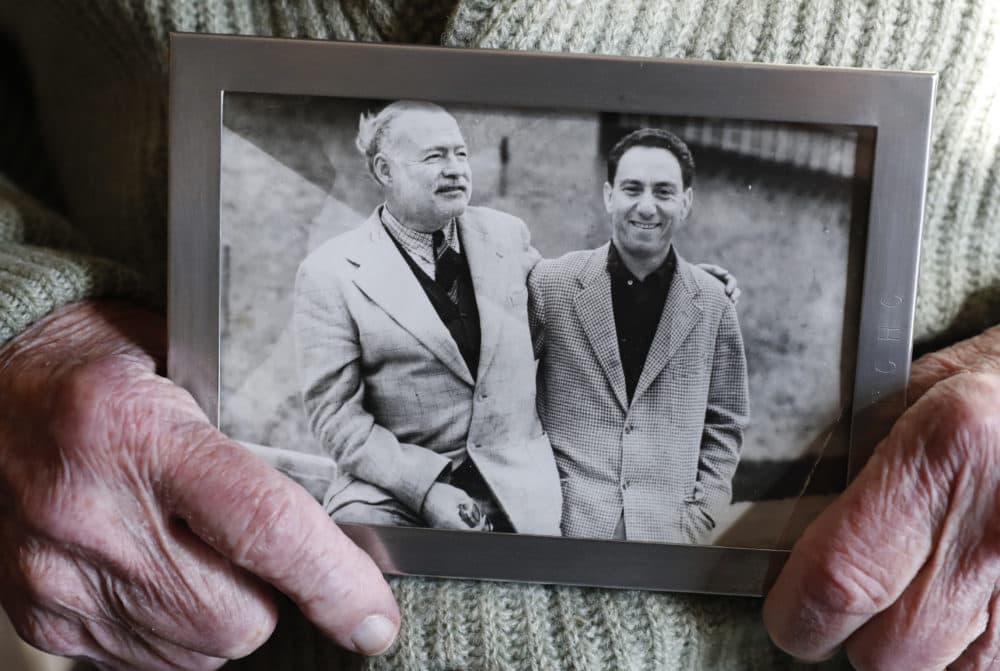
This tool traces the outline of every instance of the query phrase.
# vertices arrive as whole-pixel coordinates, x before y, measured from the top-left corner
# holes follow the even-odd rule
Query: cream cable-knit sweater
[[[926,342],[968,333],[1000,320],[1000,2],[993,0],[357,0],[104,0],[92,4],[63,0],[0,3],[0,36],[13,44],[0,50],[0,187],[0,344],[58,305],[89,296],[131,296],[162,305],[165,282],[165,117],[167,32],[175,30],[338,39],[442,42],[447,45],[928,70],[940,72],[916,321],[917,339]],[[394,653],[370,663],[377,669],[775,669],[791,663],[771,647],[758,621],[759,601],[450,581],[394,579],[406,626]],[[249,661],[256,669],[334,668],[335,653],[289,616],[268,648]]]

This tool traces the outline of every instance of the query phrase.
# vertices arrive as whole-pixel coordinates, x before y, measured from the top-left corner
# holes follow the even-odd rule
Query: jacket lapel
[[[503,252],[491,244],[483,224],[469,209],[458,220],[459,233],[461,237],[462,250],[468,262],[480,320],[480,347],[478,379],[482,379],[491,362],[501,338],[504,321],[504,308],[508,286],[507,279],[503,263]]]
[[[677,270],[667,297],[659,323],[648,353],[644,367],[633,395],[633,400],[638,398],[658,376],[691,331],[702,312],[698,302],[699,291],[689,264],[677,254]]]
[[[348,255],[348,259],[359,266],[354,281],[361,291],[437,357],[450,370],[469,385],[475,384],[458,347],[398,249],[382,225],[377,210],[363,224],[367,234],[363,245]]]
[[[576,296],[574,304],[581,326],[619,404],[625,412],[628,408],[627,391],[618,346],[617,332],[614,317],[610,279],[606,269],[609,244],[605,244],[593,251],[578,278],[583,290]]]

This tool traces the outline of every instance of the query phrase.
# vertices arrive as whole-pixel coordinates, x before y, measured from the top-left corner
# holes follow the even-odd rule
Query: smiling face
[[[373,161],[375,176],[384,187],[387,204],[391,213],[403,224],[425,232],[437,231],[451,219],[461,215],[467,207],[471,192],[471,175],[466,144],[454,118],[443,110],[429,109],[418,109],[405,111],[393,121],[385,146]]]
[[[642,261],[662,261],[667,255],[673,234],[688,215],[693,197],[691,188],[684,189],[680,163],[674,155],[666,149],[639,145],[628,149],[620,158],[614,178],[614,184],[604,183],[604,202],[612,223],[612,238],[619,251],[627,257]]]

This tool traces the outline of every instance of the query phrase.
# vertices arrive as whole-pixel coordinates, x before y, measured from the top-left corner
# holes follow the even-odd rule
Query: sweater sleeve
[[[34,322],[60,306],[87,298],[112,297],[142,300],[145,294],[142,278],[133,271],[113,262],[88,253],[87,246],[66,220],[16,187],[7,179],[0,177],[0,346]]]

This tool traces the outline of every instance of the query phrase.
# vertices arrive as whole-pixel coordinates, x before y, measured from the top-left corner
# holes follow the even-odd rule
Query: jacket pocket
[[[668,369],[671,375],[676,379],[680,379],[689,380],[704,375],[707,371],[707,359],[702,353],[694,356],[686,356],[681,352],[674,356],[668,364]]]

